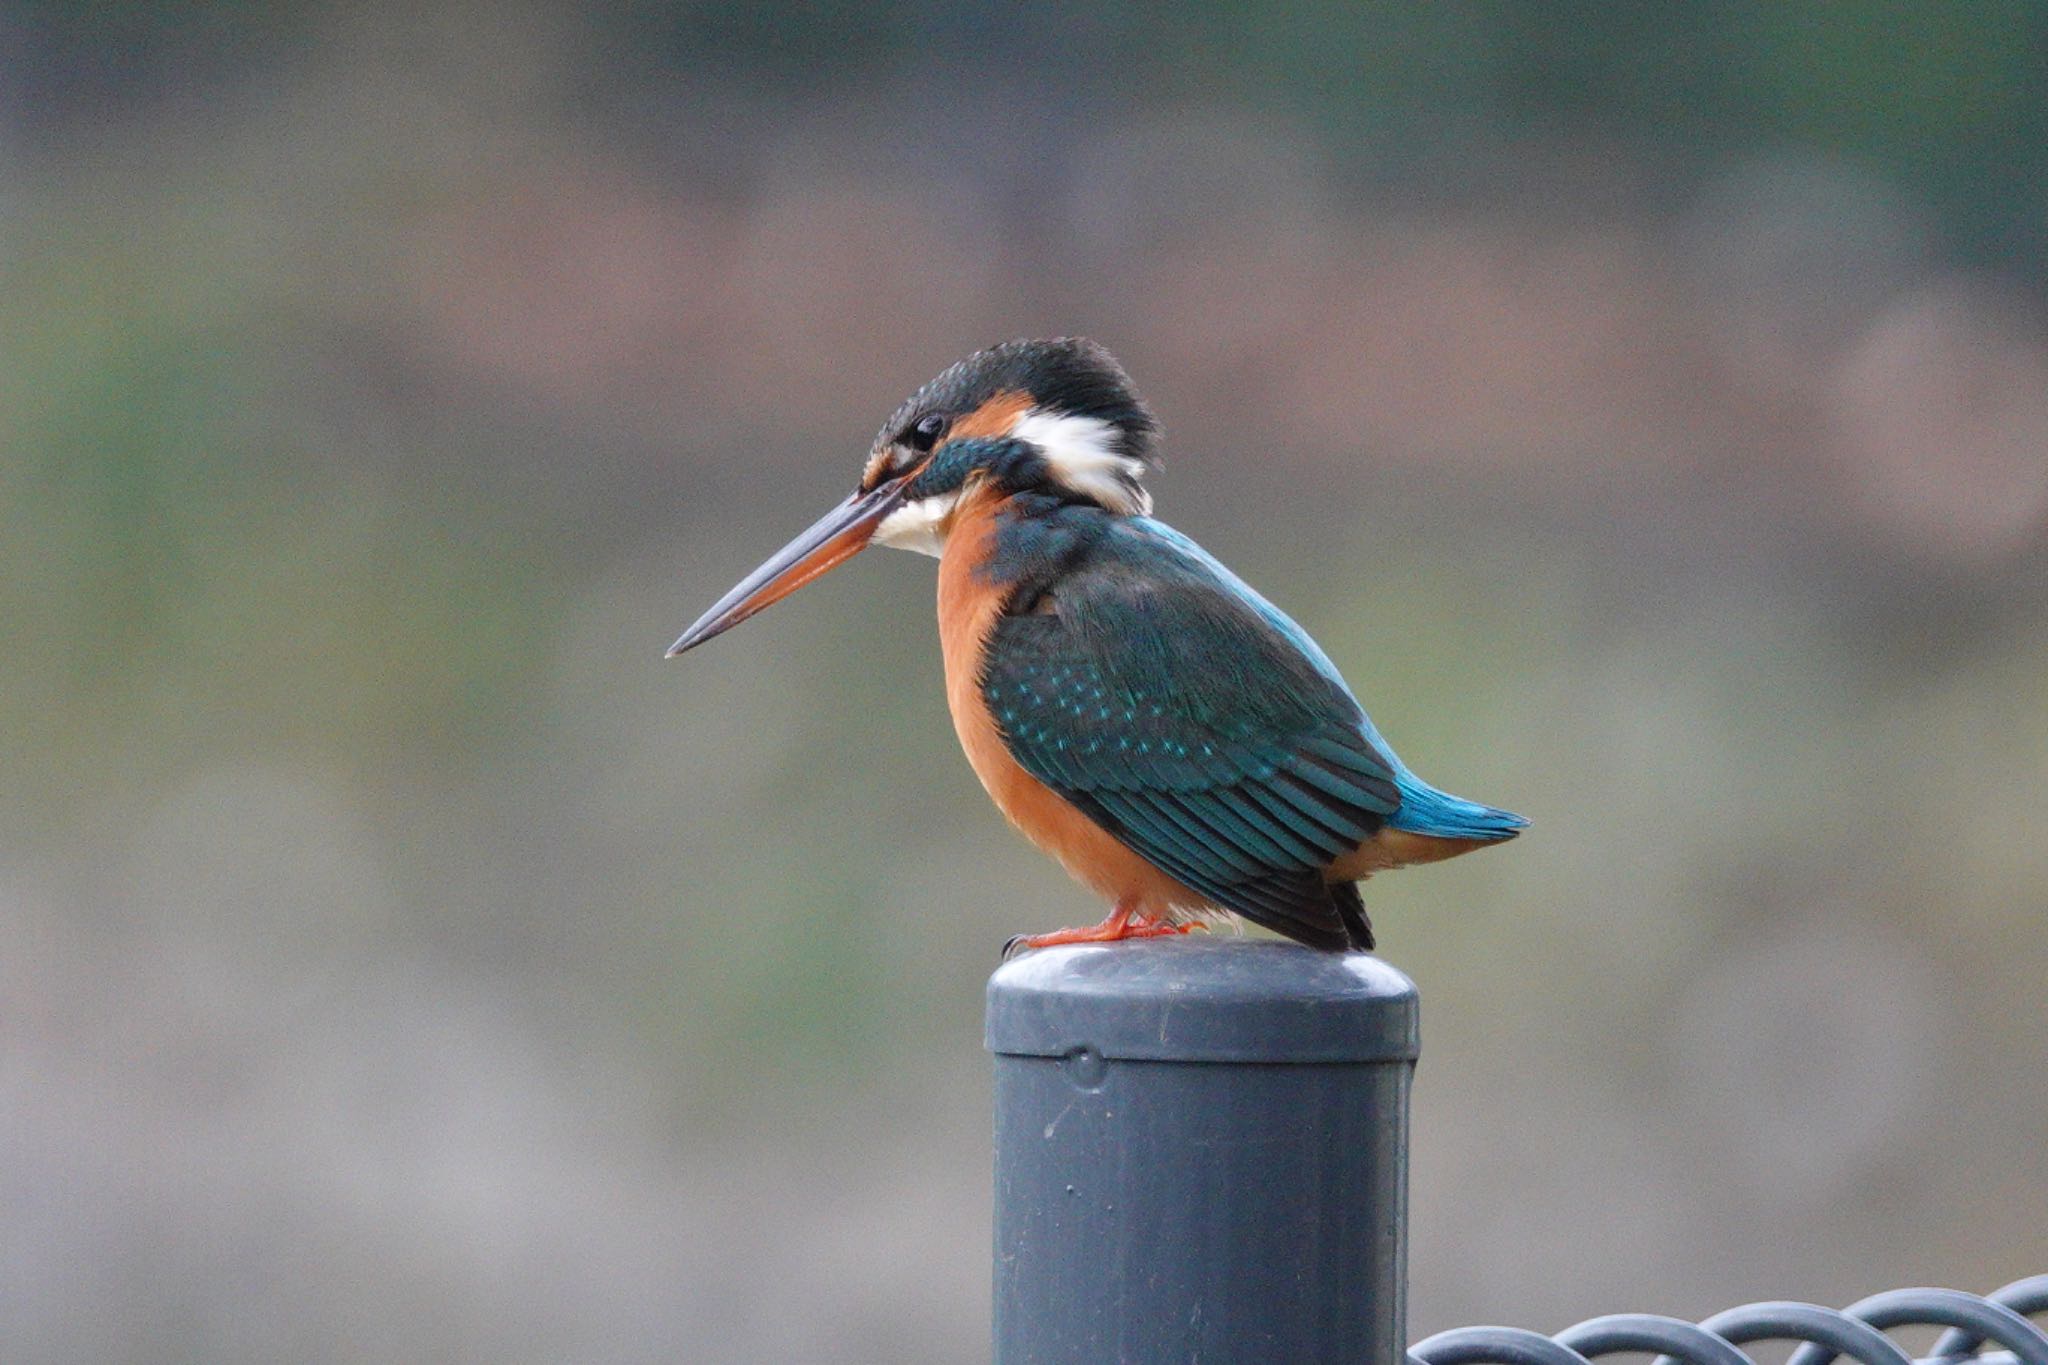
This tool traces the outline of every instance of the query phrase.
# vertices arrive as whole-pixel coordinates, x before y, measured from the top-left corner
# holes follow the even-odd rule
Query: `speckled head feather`
[[[1122,367],[1104,347],[1084,337],[1043,340],[1019,339],[988,348],[958,362],[924,385],[884,424],[875,442],[876,451],[904,437],[922,416],[934,414],[958,419],[974,412],[1000,393],[1015,392],[1028,395],[1034,408],[1060,415],[1090,418],[1104,422],[1116,432],[1117,453],[1146,464],[1155,463],[1160,426]]]
[[[1120,365],[1102,346],[1084,338],[1012,341],[978,352],[941,373],[903,404],[881,429],[871,450],[863,485],[872,486],[920,461],[934,445],[967,438],[1008,439],[1029,444],[1043,457],[1049,476],[1071,492],[1117,511],[1136,512],[1150,508],[1141,477],[1156,461],[1160,427]]]

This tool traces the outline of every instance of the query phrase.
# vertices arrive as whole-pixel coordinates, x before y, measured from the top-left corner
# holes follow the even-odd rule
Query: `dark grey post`
[[[1174,939],[1037,950],[1004,965],[989,982],[986,1044],[995,1056],[995,1360],[998,1365],[1148,1365],[1173,1362],[1399,1365],[1405,1345],[1408,1090],[1418,1049],[1416,989],[1403,974],[1367,954],[1326,954],[1286,943],[1224,939]]]

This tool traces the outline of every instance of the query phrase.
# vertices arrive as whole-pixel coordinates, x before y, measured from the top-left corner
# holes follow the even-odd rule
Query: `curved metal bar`
[[[1581,1354],[1541,1334],[1523,1329],[1479,1326],[1454,1329],[1436,1334],[1409,1349],[1409,1362],[1424,1365],[1591,1365]]]
[[[2048,1311],[2048,1273],[2015,1281],[1986,1296],[1988,1300],[2030,1317]]]
[[[2019,1365],[2048,1365],[2048,1337],[2012,1309],[1976,1296],[1939,1288],[1909,1288],[1881,1293],[1849,1306],[1844,1312],[1883,1331],[1905,1325],[1941,1325],[1967,1330],[2010,1349]],[[1809,1344],[1794,1352],[1787,1365],[1827,1365],[1838,1353],[1823,1345]]]
[[[1554,1340],[1589,1357],[1622,1352],[1662,1353],[1693,1365],[1753,1365],[1748,1356],[1723,1338],[1697,1325],[1674,1318],[1649,1314],[1618,1314],[1586,1320],[1557,1334]]]
[[[2048,1311],[2048,1275],[2039,1275],[2015,1281],[1985,1296],[1988,1301],[2011,1309],[2022,1316],[2029,1317]],[[1952,1327],[1937,1340],[1930,1354],[1934,1359],[1973,1355],[1981,1348],[1984,1339],[1981,1335],[1959,1327]]]
[[[1774,1301],[1749,1304],[1726,1310],[1702,1321],[1701,1327],[1739,1346],[1762,1340],[1789,1340],[1810,1342],[1851,1358],[1863,1365],[1913,1365],[1912,1359],[1876,1327],[1832,1308],[1800,1302]]]

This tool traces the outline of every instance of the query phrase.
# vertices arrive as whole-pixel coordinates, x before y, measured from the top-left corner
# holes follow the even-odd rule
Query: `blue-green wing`
[[[1354,890],[1327,886],[1323,869],[1377,831],[1400,806],[1393,765],[1369,740],[1358,703],[1253,605],[1190,558],[1134,535],[1109,540],[1022,612],[1000,618],[986,649],[982,685],[992,714],[1019,764],[1149,861],[1216,904],[1300,940],[1330,947],[1370,943]]]

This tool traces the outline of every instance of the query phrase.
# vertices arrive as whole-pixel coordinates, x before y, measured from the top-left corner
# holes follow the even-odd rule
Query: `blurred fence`
[[[2048,1334],[2027,1319],[2048,1311],[2048,1274],[2019,1280],[1985,1297],[1942,1288],[1906,1288],[1879,1294],[1839,1311],[1803,1302],[1760,1302],[1729,1309],[1697,1324],[1651,1314],[1620,1314],[1587,1320],[1549,1337],[1522,1329],[1480,1326],[1455,1329],[1434,1335],[1409,1350],[1409,1365],[1580,1365],[1604,1355],[1655,1353],[1661,1365],[1753,1365],[1742,1347],[1761,1341],[1798,1342],[1789,1365],[1824,1365],[1844,1355],[1864,1365],[1910,1365],[1910,1357],[1885,1334],[1900,1327],[1939,1326],[1948,1328],[1927,1357],[1929,1363],[1979,1359],[1990,1362],[2048,1365]],[[2004,1349],[1984,1353],[1987,1343]]]

